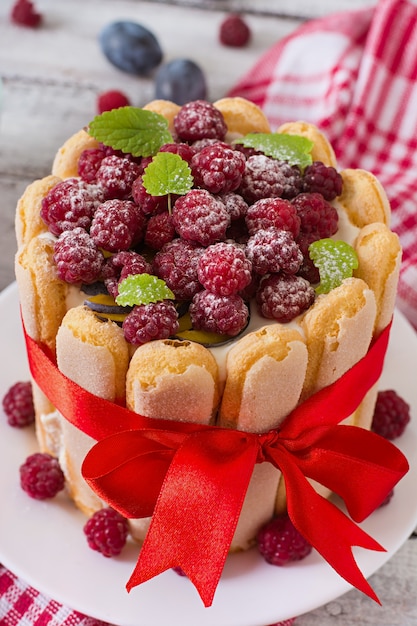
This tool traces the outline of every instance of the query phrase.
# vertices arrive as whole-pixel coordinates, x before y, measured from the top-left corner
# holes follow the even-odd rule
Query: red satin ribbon
[[[318,392],[294,410],[286,419],[280,428],[261,435],[210,426],[145,418],[119,405],[94,396],[65,377],[59,370],[44,348],[26,335],[28,356],[32,376],[56,408],[74,425],[98,441],[88,454],[82,468],[83,476],[97,494],[128,518],[153,517],[135,568],[127,585],[128,590],[172,567],[180,566],[196,587],[205,605],[210,606],[223,569],[255,463],[269,461],[281,470],[285,480],[289,515],[294,525],[339,574],[351,584],[378,602],[377,597],[358,567],[352,554],[352,545],[383,552],[381,546],[351,520],[362,521],[376,508],[408,470],[408,464],[403,454],[388,441],[361,428],[339,424],[358,407],[366,392],[380,379],[390,331],[388,326],[373,344],[366,356],[335,383]],[[351,518],[313,489],[306,477],[314,479],[340,495],[345,502]]]

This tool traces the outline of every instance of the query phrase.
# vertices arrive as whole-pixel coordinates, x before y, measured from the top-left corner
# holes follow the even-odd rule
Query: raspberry
[[[393,390],[385,390],[378,393],[372,423],[372,430],[378,434],[390,440],[397,438],[403,433],[410,420],[410,405],[400,396]]]
[[[219,35],[219,40],[223,45],[233,47],[243,47],[247,45],[251,36],[250,28],[241,16],[237,14],[229,14],[223,21],[220,26]]]
[[[132,188],[132,196],[134,201],[139,207],[141,211],[144,215],[152,215],[166,211],[168,207],[168,196],[153,196],[148,193],[143,185],[143,178],[140,174],[133,183]]]
[[[97,247],[102,248],[107,251],[114,252],[122,250],[127,250],[135,245],[143,238],[146,219],[133,202],[126,200],[113,199],[102,203],[97,209],[91,224],[90,235]]]
[[[207,248],[200,257],[197,270],[199,280],[206,289],[219,296],[228,296],[246,288],[250,284],[252,277],[252,264],[246,256],[243,249],[231,243],[220,242]]]
[[[190,306],[189,311],[193,327],[198,330],[202,330],[231,336],[235,336],[241,332],[246,326],[248,321],[249,313],[248,309],[242,298],[238,295],[234,294],[227,296],[219,296],[206,290],[203,290],[196,294]]]
[[[276,228],[270,228],[266,230],[259,230],[248,240],[246,248],[246,253],[252,264],[254,271],[261,275],[282,271],[293,274],[298,271],[303,260],[303,256],[298,245],[289,231],[274,229]]]
[[[3,398],[2,403],[3,409],[7,417],[9,426],[21,428],[33,423],[35,419],[35,412],[33,400],[32,386],[30,382],[18,382],[11,386]]]
[[[130,105],[130,101],[128,97],[122,92],[117,90],[110,90],[99,94],[97,101],[97,107],[99,114],[108,111],[122,107]]]
[[[327,238],[336,233],[338,228],[338,214],[336,209],[325,200],[321,194],[317,193],[301,193],[291,202],[296,209],[301,222],[300,229],[302,233],[313,233],[317,235],[317,239]]]
[[[192,147],[196,154],[197,153],[199,152],[203,149],[207,147],[220,144],[224,147],[226,148],[230,148],[231,146],[227,143],[215,138],[206,138],[208,137],[200,139],[192,143]]]
[[[24,463],[20,466],[20,483],[23,490],[31,497],[35,499],[42,500],[55,497],[65,486],[65,480],[64,475],[57,459],[46,453],[35,453],[28,457]]]
[[[227,126],[224,120],[222,113],[210,103],[203,100],[198,100],[184,104],[174,119],[174,127],[178,136],[181,141],[190,142],[205,138],[209,138],[223,140],[227,132]]]
[[[168,143],[161,146],[159,150],[161,152],[168,152],[172,153],[177,154],[184,160],[190,164],[193,157],[195,153],[193,147],[185,143]]]
[[[101,553],[106,557],[117,556],[122,550],[126,543],[128,532],[128,522],[121,514],[114,510],[107,507],[95,512],[84,525],[84,531],[90,548]]]
[[[321,161],[315,161],[305,169],[303,180],[303,191],[312,193],[313,192],[319,192],[327,201],[331,201],[342,193],[343,181],[342,177],[335,168],[326,166]]]
[[[235,191],[240,185],[245,167],[245,158],[241,153],[230,148],[225,148],[222,143],[218,143],[204,148],[194,156],[191,162],[191,167],[194,179],[195,186],[203,187],[212,193],[227,192]]]
[[[191,300],[197,292],[201,290],[202,286],[198,279],[197,270],[199,258],[204,251],[204,248],[181,239],[175,239],[162,247],[162,248],[155,256],[153,264],[153,272],[165,281],[167,285],[174,293],[178,300]]]
[[[52,188],[42,200],[40,216],[47,225],[50,232],[58,237],[62,232],[79,227],[88,230],[95,212],[100,203],[105,199],[102,189],[95,185],[90,185],[81,180],[75,178],[71,178],[60,182]]]
[[[112,155],[104,158],[101,163],[96,176],[97,183],[103,188],[107,199],[116,198],[125,199],[131,196],[133,182],[141,174],[141,166],[128,158]]]
[[[78,162],[78,173],[82,180],[88,183],[95,183],[96,181],[97,172],[100,166],[102,161],[106,155],[105,151],[101,148],[91,148],[83,151],[80,156]]]
[[[273,565],[282,566],[287,564],[287,563],[303,559],[312,551],[312,546],[299,532],[294,526],[288,516],[277,516],[262,527],[258,533],[257,540],[259,550],[261,554],[267,562]]]
[[[320,278],[319,270],[314,264],[310,256],[308,249],[311,243],[318,240],[319,236],[315,233],[300,233],[297,239],[297,242],[303,256],[303,261],[297,274],[308,280],[311,284],[315,284],[319,282]]]
[[[297,211],[293,204],[287,200],[278,198],[266,198],[257,201],[248,208],[245,220],[250,235],[254,235],[258,230],[265,229],[272,227],[289,231],[295,239],[298,236],[300,227],[300,218],[297,214]]]
[[[248,209],[248,205],[240,195],[236,193],[231,192],[227,193],[222,193],[217,197],[224,203],[232,221],[240,219],[245,217]]]
[[[123,323],[123,329],[126,340],[130,343],[136,345],[140,345],[153,340],[162,339],[166,339],[177,332],[179,327],[177,311],[173,302],[164,300],[158,302],[135,306],[132,311],[128,314]]]
[[[116,253],[107,259],[103,267],[102,274],[106,288],[111,295],[116,298],[118,294],[118,285],[121,280],[132,274],[152,273],[152,268],[142,255],[130,250]]]
[[[239,191],[245,200],[250,204],[260,199],[278,197],[289,199],[293,198],[300,192],[302,184],[302,178],[299,168],[261,154],[252,156],[247,159],[241,186]]]
[[[35,10],[34,3],[27,0],[17,0],[13,6],[11,12],[10,16],[12,22],[19,25],[28,27],[35,28],[39,26],[42,20],[42,15]]]
[[[298,276],[283,274],[272,274],[262,281],[256,295],[256,299],[260,312],[265,318],[274,319],[279,322],[289,322],[311,306],[315,298],[315,292],[308,281]]]
[[[167,243],[173,240],[175,236],[175,229],[173,222],[172,215],[166,212],[150,216],[148,221],[144,238],[145,244],[154,250],[160,250]]]
[[[207,246],[225,239],[227,229],[230,223],[230,217],[224,204],[212,195],[207,190],[199,189],[194,189],[176,200],[173,210],[173,222],[178,234],[186,240]]]
[[[57,240],[54,247],[54,259],[57,269],[57,274],[60,279],[71,284],[82,282],[88,284],[95,282],[100,276],[104,260],[103,254],[98,249],[95,244],[86,231],[81,228],[76,228],[71,231],[64,231]]]

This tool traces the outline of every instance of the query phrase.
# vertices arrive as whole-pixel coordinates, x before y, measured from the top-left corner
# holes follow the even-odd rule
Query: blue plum
[[[207,93],[207,85],[205,76],[202,70],[194,61],[187,59],[176,59],[161,66],[158,70],[155,77],[155,98],[162,99],[173,101],[180,106],[188,102],[201,99],[206,99]]]
[[[102,50],[107,59],[114,65],[121,70],[128,73],[138,75],[145,76],[151,73],[161,62],[163,57],[163,53],[160,45],[157,39],[153,33],[143,26],[137,23],[129,21],[117,21],[109,24],[99,33],[99,42]]]

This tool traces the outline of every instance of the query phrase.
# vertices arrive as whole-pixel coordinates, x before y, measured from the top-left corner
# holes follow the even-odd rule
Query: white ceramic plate
[[[349,590],[350,586],[342,579],[314,552],[301,562],[282,568],[267,565],[255,549],[228,558],[212,607],[205,609],[192,583],[170,570],[128,593],[124,587],[134,567],[138,548],[130,543],[123,555],[115,559],[106,559],[88,548],[82,530],[85,518],[63,495],[49,502],[32,501],[19,487],[18,468],[28,454],[36,450],[36,443],[31,429],[22,430],[11,428],[3,415],[0,424],[0,559],[3,564],[48,596],[88,615],[122,626],[214,626],[263,626],[313,610]],[[417,368],[417,335],[401,315],[396,313],[387,360],[380,388],[393,388],[413,406],[414,418],[407,428],[406,435],[395,441],[409,459],[411,470],[397,487],[391,503],[377,511],[363,524],[364,529],[388,550],[385,554],[358,549],[355,555],[364,574],[368,577],[387,561],[406,540],[417,524],[417,454],[417,386],[414,381]],[[12,285],[0,294],[0,340],[2,364],[0,375],[0,392],[1,398],[12,383],[29,379],[21,330],[16,286]]]

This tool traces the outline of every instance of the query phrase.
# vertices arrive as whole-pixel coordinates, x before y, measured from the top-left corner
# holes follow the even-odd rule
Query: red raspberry
[[[309,253],[309,245],[320,238],[317,233],[300,233],[297,239],[297,242],[303,256],[303,260],[299,270],[298,274],[307,280],[312,284],[317,284],[320,280],[320,276],[318,268],[314,264]]]
[[[175,236],[175,228],[173,222],[172,215],[166,212],[150,216],[148,221],[144,238],[145,244],[154,250],[160,250],[167,243],[173,240]]]
[[[167,211],[168,207],[168,196],[153,196],[148,193],[143,185],[143,176],[139,175],[133,183],[132,188],[132,195],[133,199],[144,215],[152,215]]]
[[[107,199],[115,198],[126,199],[131,196],[133,183],[142,171],[140,165],[129,159],[129,158],[113,155],[104,157],[101,163],[96,176],[97,183],[101,186],[105,193]]]
[[[174,127],[178,136],[181,141],[190,142],[205,138],[209,138],[223,140],[227,132],[227,126],[224,120],[222,113],[210,103],[203,100],[197,100],[183,105],[177,114],[174,119]]]
[[[293,199],[292,203],[296,210],[301,221],[300,230],[303,234],[312,233],[317,234],[317,239],[328,238],[337,232],[338,226],[338,214],[336,209],[326,201],[320,193],[302,193]]]
[[[78,173],[82,180],[88,183],[95,183],[96,181],[97,172],[100,166],[102,161],[106,155],[105,151],[101,148],[91,148],[83,151],[80,156],[78,162]]]
[[[122,250],[127,250],[137,244],[143,237],[146,223],[146,219],[133,202],[126,200],[113,199],[105,202],[100,205],[96,211],[91,226],[90,235],[97,247],[101,248],[107,251],[114,252]]]
[[[173,302],[165,300],[158,302],[135,306],[132,311],[128,314],[123,323],[123,329],[126,340],[130,343],[136,345],[140,345],[153,340],[166,339],[177,332],[179,327],[178,320],[178,314]]]
[[[21,428],[29,425],[33,423],[35,419],[35,412],[33,398],[32,386],[31,382],[18,382],[11,386],[3,398],[2,403],[3,409],[7,417],[9,426]]]
[[[312,549],[311,545],[299,532],[294,526],[288,516],[277,516],[262,527],[258,533],[257,540],[259,551],[266,561],[272,565],[283,566],[290,562],[301,560],[311,553]]]
[[[191,147],[192,147],[196,154],[197,153],[199,152],[203,149],[211,146],[220,144],[224,147],[227,148],[231,148],[230,144],[227,143],[214,138],[203,138],[193,142]]]
[[[303,191],[312,193],[313,192],[319,192],[327,201],[331,201],[342,193],[343,181],[342,177],[335,168],[325,165],[319,161],[315,161],[305,169],[303,180]]]
[[[372,430],[387,439],[392,440],[400,436],[404,431],[410,420],[410,405],[400,396],[393,390],[386,390],[378,392],[372,423]]]
[[[81,180],[75,178],[71,178],[60,182],[52,188],[42,200],[40,216],[47,225],[50,232],[58,237],[62,232],[79,227],[88,230],[95,212],[100,203],[104,201],[104,194],[101,188],[96,185],[90,185]]]
[[[151,265],[147,262],[143,256],[133,251],[128,250],[119,252],[109,257],[106,261],[102,271],[102,275],[106,287],[109,293],[115,298],[118,296],[118,286],[119,282],[128,276],[133,275],[146,273],[151,274],[152,270]]]
[[[245,200],[250,204],[260,199],[277,197],[289,199],[293,198],[300,192],[302,184],[302,179],[300,169],[262,154],[251,156],[247,159],[240,189],[239,191]]]
[[[177,154],[185,161],[190,164],[193,157],[195,153],[193,147],[185,143],[167,143],[160,147],[159,152],[168,152],[172,153]]]
[[[225,239],[227,229],[230,223],[230,217],[223,202],[212,195],[206,190],[200,189],[194,189],[176,200],[173,210],[173,222],[178,234],[186,240],[207,246]]]
[[[235,336],[241,332],[246,326],[248,321],[249,313],[248,309],[242,298],[236,294],[225,296],[219,296],[204,289],[195,295],[191,304],[189,310],[193,328],[197,329],[231,336]]]
[[[246,253],[252,264],[254,271],[261,275],[283,271],[287,273],[294,274],[298,271],[303,260],[303,256],[291,233],[288,231],[271,228],[265,230],[259,230],[248,240],[246,248]]]
[[[232,221],[241,219],[245,217],[248,209],[248,205],[242,197],[242,196],[236,193],[231,192],[219,194],[218,198],[224,203]]]
[[[155,256],[153,264],[153,270],[156,275],[165,281],[167,285],[174,293],[178,300],[191,300],[197,292],[201,290],[202,286],[198,279],[197,270],[199,258],[204,251],[204,248],[181,239],[175,239],[162,247],[162,248]]]
[[[100,277],[104,259],[103,255],[97,247],[86,231],[81,228],[76,228],[71,231],[64,231],[57,240],[54,247],[54,260],[56,265],[58,278],[68,283],[74,284],[79,282],[89,284],[94,282]]]
[[[42,20],[42,15],[35,10],[34,3],[28,0],[17,0],[13,6],[11,12],[10,16],[12,22],[19,25],[28,27],[35,28],[39,26]]]
[[[243,47],[247,45],[251,36],[250,28],[241,16],[237,14],[229,14],[223,21],[220,26],[219,35],[220,44],[221,43],[226,46],[237,47]]]
[[[108,111],[122,107],[130,105],[130,101],[128,97],[122,92],[117,90],[110,90],[99,94],[97,101],[97,107],[99,114],[101,114],[106,111]]]
[[[239,152],[234,150],[229,147],[225,147],[220,143],[204,148],[194,156],[191,162],[191,166],[195,185],[206,189],[212,193],[224,193],[235,191],[240,185],[245,167],[245,157]]]
[[[100,510],[94,513],[85,524],[83,529],[87,539],[88,544],[90,548],[101,553],[106,557],[116,556],[120,554],[126,542],[128,533],[128,522],[121,514],[114,510],[108,507]]]
[[[306,310],[313,304],[315,297],[315,292],[310,283],[301,277],[282,273],[283,274],[272,274],[262,281],[256,295],[256,299],[260,312],[265,318],[272,319],[282,323],[290,321]]]
[[[289,231],[295,239],[298,236],[300,227],[300,219],[295,208],[292,203],[287,200],[278,198],[267,198],[256,201],[253,205],[248,207],[247,213],[245,218],[248,230],[250,235],[254,235],[258,230],[265,229],[272,227]]]
[[[23,490],[31,497],[35,499],[42,500],[55,497],[65,486],[65,478],[57,459],[46,453],[35,453],[28,457],[24,463],[20,468],[20,483]]]
[[[200,257],[197,270],[199,280],[206,289],[219,296],[228,296],[244,289],[250,284],[252,277],[252,264],[246,256],[243,249],[234,244],[221,242],[208,247]]]

